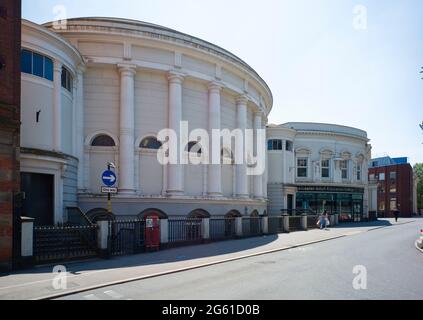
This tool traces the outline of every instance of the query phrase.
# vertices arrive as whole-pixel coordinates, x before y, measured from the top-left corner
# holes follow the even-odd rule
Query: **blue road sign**
[[[105,170],[102,175],[102,179],[103,183],[107,186],[113,186],[116,182],[117,179],[116,176],[114,172],[109,170]]]

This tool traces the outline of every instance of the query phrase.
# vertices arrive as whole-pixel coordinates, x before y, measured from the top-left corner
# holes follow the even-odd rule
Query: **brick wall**
[[[16,217],[13,212],[16,210],[13,199],[19,191],[20,185],[19,173],[20,113],[20,68],[21,26],[21,6],[20,1],[14,0],[2,0],[0,3],[0,45],[0,269],[10,269],[12,265],[14,235],[13,228]]]

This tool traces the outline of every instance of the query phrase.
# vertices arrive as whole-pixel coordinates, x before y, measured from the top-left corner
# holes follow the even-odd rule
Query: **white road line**
[[[100,300],[100,298],[93,294],[88,295],[84,296],[85,299],[88,300]]]
[[[112,290],[107,290],[109,291],[104,291],[104,295],[105,294],[115,299],[119,299],[123,298],[123,295],[120,294]]]

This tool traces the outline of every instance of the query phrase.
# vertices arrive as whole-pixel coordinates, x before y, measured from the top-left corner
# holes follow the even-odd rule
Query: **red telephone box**
[[[156,216],[150,215],[152,216],[147,216],[145,219],[145,246],[146,250],[159,250],[160,244],[160,221],[158,216]]]

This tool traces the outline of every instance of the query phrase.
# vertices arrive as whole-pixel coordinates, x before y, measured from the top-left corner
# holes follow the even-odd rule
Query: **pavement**
[[[314,230],[275,235],[268,235],[259,237],[225,241],[186,247],[182,247],[155,252],[114,258],[107,260],[96,260],[73,263],[64,263],[67,273],[65,289],[55,289],[54,285],[57,281],[57,275],[52,273],[53,266],[44,266],[7,274],[0,274],[0,299],[43,299],[80,297],[86,292],[108,287],[136,283],[140,280],[161,278],[166,275],[173,275],[183,278],[189,273],[183,271],[191,270],[201,272],[208,267],[247,263],[245,259],[261,259],[263,255],[271,255],[283,251],[289,251],[312,245],[327,243],[336,243],[343,238],[355,238],[370,231],[381,229],[394,229],[409,224],[413,229],[417,219],[401,219],[397,224],[391,219],[383,219],[376,222],[345,224],[325,230]],[[415,232],[412,236],[415,240]]]

